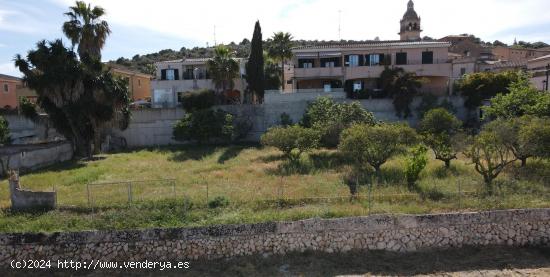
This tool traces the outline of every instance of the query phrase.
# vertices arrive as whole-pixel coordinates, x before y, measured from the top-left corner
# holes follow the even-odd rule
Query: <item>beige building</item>
[[[215,90],[215,85],[210,77],[207,66],[208,57],[198,59],[184,59],[169,61],[158,62],[155,64],[157,69],[156,77],[152,82],[153,97],[152,102],[153,107],[173,107],[178,106],[181,102],[181,97],[184,93],[201,89],[208,89]],[[246,88],[246,83],[244,79],[245,69],[245,59],[235,59],[239,62],[240,71],[239,78],[234,80],[235,86],[233,92],[239,94],[242,100],[242,94]]]
[[[550,50],[533,49],[525,48],[519,48],[498,46],[491,49],[496,59],[500,60],[518,62],[526,62],[529,60],[533,59],[547,55],[550,55]]]
[[[539,89],[544,90],[548,90],[548,86],[550,67],[550,55],[545,56],[534,59],[528,61],[527,67],[529,71],[533,76],[531,80],[534,86]]]
[[[147,101],[151,99],[151,80],[153,76],[132,70],[116,66],[110,65],[111,67],[110,71],[115,75],[124,78],[128,81],[128,85],[130,97],[133,101],[138,101],[143,100]]]
[[[449,57],[448,50],[451,44],[447,42],[427,41],[420,41],[420,19],[414,10],[413,2],[409,1],[407,11],[400,23],[401,29],[401,41],[376,41],[359,44],[341,44],[293,48],[293,58],[289,66],[285,68],[285,92],[297,92],[310,90],[333,91],[340,91],[346,88],[354,90],[380,90],[380,84],[379,79],[382,72],[388,67],[392,68],[399,67],[408,72],[412,72],[428,81],[422,87],[421,92],[445,95],[450,92],[450,79],[452,75],[452,65]]]

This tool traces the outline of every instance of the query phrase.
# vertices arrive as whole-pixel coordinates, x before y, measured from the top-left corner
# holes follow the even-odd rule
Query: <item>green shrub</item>
[[[4,144],[8,142],[9,140],[9,133],[10,133],[9,129],[9,125],[8,121],[3,118],[5,117],[0,116],[0,144]]]
[[[298,161],[302,153],[309,151],[318,147],[320,137],[318,132],[312,129],[305,128],[295,125],[294,126],[284,127],[274,127],[269,129],[261,138],[261,145],[274,147],[283,152],[285,157],[291,161],[296,162]]]
[[[230,114],[221,110],[214,111],[209,109],[207,110],[200,110],[185,115],[183,119],[179,120],[173,128],[173,138],[179,141],[195,141],[200,143],[211,142],[229,142],[233,135],[234,130],[233,121],[233,116]]]
[[[280,125],[284,127],[286,127],[294,124],[290,116],[286,113],[282,113],[280,116]]]
[[[226,197],[222,196],[218,196],[208,202],[208,207],[212,209],[221,207],[225,207],[229,205],[229,201]]]
[[[182,105],[185,111],[189,113],[200,110],[208,109],[215,105],[215,94],[212,90],[202,89],[204,90],[193,91],[184,93],[182,97]]]
[[[442,108],[449,112],[449,113],[454,114],[457,112],[456,108],[448,99],[444,99],[440,101],[438,97],[432,94],[426,94],[422,96],[421,101],[419,105],[416,109],[417,114],[418,118],[422,119],[428,111],[439,108]]]
[[[388,160],[394,156],[405,151],[407,145],[413,144],[416,140],[416,132],[411,128],[405,125],[395,124],[387,124],[385,123],[374,126],[359,124],[353,126],[343,131],[339,148],[343,155],[354,161],[357,172],[364,170],[367,164],[374,168],[378,176],[380,176],[380,167]]]
[[[360,124],[375,125],[376,123],[374,115],[363,108],[360,103],[356,102],[350,104],[344,103],[336,103],[331,98],[325,97],[321,97],[309,105],[301,121],[301,125],[308,128],[312,128],[318,131],[321,135],[321,142],[324,147],[335,147],[338,145],[342,131],[354,124]]]
[[[411,155],[406,159],[405,170],[404,172],[409,190],[413,190],[417,188],[416,183],[422,170],[426,167],[428,160],[426,153],[427,151],[426,147],[421,145],[414,147],[411,151]]]
[[[26,97],[22,97],[20,101],[19,106],[20,109],[22,114],[27,118],[34,122],[36,122],[37,121],[39,117],[38,113],[36,109],[36,105],[28,100]]]

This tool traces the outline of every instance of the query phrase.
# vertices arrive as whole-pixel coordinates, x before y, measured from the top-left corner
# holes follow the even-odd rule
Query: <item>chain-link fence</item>
[[[196,207],[206,207],[210,201],[220,197],[228,200],[231,205],[238,206],[253,205],[257,208],[276,208],[280,209],[310,206],[328,207],[352,203],[359,206],[369,214],[468,210],[500,209],[528,207],[550,207],[550,176],[540,178],[535,186],[520,178],[516,179],[512,178],[503,184],[497,180],[493,186],[493,192],[488,194],[482,181],[477,179],[457,178],[452,186],[424,186],[416,190],[411,190],[404,184],[387,184],[374,179],[361,184],[353,196],[346,185],[339,183],[319,191],[310,188],[306,190],[302,187],[295,186],[293,182],[287,182],[284,177],[278,178],[278,184],[267,186],[260,182],[250,182],[233,183],[227,180],[209,181],[199,178],[191,183],[183,183],[173,179],[129,181],[102,183],[93,183],[86,185],[85,202],[92,208],[122,205],[131,205],[138,202],[163,200],[190,201]],[[62,198],[60,204],[64,204]]]

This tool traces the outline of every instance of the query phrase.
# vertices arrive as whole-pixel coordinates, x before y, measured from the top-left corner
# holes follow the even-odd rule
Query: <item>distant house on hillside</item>
[[[17,86],[21,85],[21,79],[16,77],[2,74],[0,74],[0,108],[7,109],[12,109],[17,107],[18,103],[16,92]]]
[[[546,90],[548,80],[547,75],[550,68],[550,54],[545,56],[534,59],[528,61],[527,67],[529,71],[533,76],[531,81],[535,87],[542,90]]]
[[[209,89],[214,90],[215,86],[209,74],[207,66],[207,62],[210,58],[200,58],[198,59],[183,59],[159,62],[155,63],[157,71],[156,77],[152,82],[152,89],[153,93],[152,102],[153,107],[175,107],[181,104],[181,96],[187,92],[203,89]],[[234,80],[235,85],[234,92],[242,95],[246,87],[246,83],[244,79],[245,69],[245,59],[236,58],[239,64],[240,70],[239,78]]]

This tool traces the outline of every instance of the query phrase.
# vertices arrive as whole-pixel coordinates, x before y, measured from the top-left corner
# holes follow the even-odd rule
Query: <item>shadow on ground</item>
[[[288,254],[284,256],[269,256],[245,257],[207,262],[198,262],[190,261],[190,269],[139,272],[135,271],[79,271],[78,276],[124,276],[130,273],[137,276],[156,276],[160,274],[164,276],[335,276],[358,275],[392,275],[408,276],[412,275],[465,276],[477,276],[489,273],[490,276],[500,276],[506,272],[512,271],[512,276],[525,271],[538,277],[550,273],[550,248],[519,248],[487,247],[485,248],[470,248],[402,254],[379,251],[367,252],[350,252],[343,254],[330,254],[309,252]],[[30,276],[29,272],[19,270],[3,276]],[[74,271],[67,270],[62,272],[55,272],[57,276],[68,276],[75,275]]]

